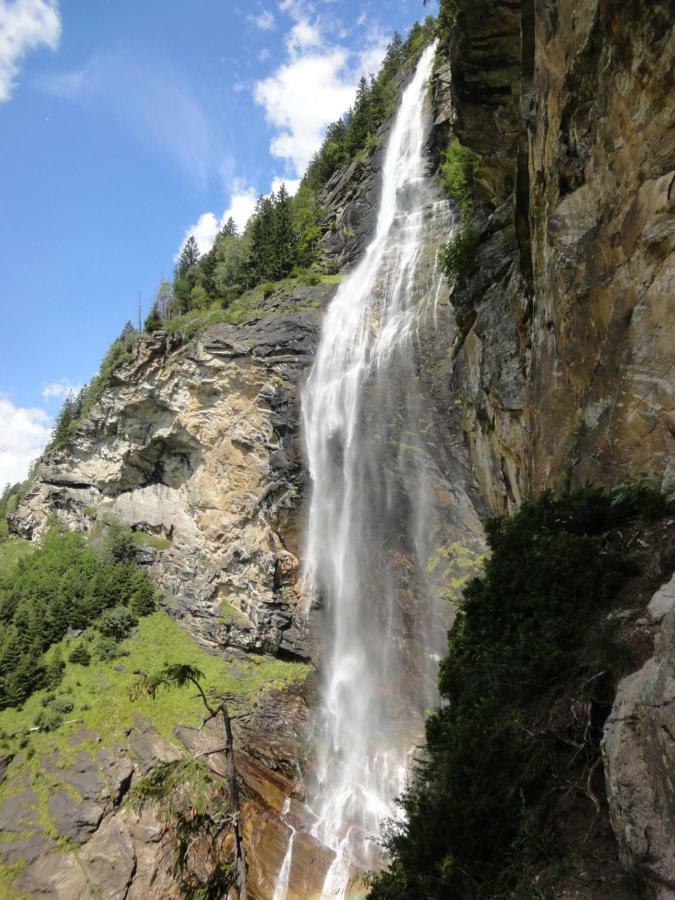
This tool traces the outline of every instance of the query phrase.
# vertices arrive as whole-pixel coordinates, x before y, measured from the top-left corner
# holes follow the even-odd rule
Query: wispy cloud
[[[52,382],[44,386],[41,392],[42,396],[45,400],[58,399],[64,400],[67,397],[74,396],[82,389],[83,385],[71,383],[69,379],[64,378],[57,381]]]
[[[51,437],[52,420],[45,410],[34,407],[17,407],[5,396],[0,395],[0,490],[7,483],[12,484],[26,479],[30,465],[39,454]]]
[[[57,0],[0,0],[0,102],[8,101],[11,97],[25,57],[29,52],[41,46],[46,46],[54,50],[58,47],[61,33],[61,21]]]
[[[207,116],[194,90],[182,72],[163,58],[149,56],[147,52],[130,48],[119,48],[93,56],[81,69],[44,75],[35,83],[38,88],[53,95],[106,108],[137,140],[175,165],[200,189],[204,186],[213,163],[211,133]]]
[[[270,31],[275,29],[276,25],[275,17],[271,11],[264,9],[259,14],[249,15],[246,20],[262,31]]]

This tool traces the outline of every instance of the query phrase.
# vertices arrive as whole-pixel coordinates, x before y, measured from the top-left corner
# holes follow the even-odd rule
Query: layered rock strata
[[[54,514],[72,528],[93,533],[115,520],[129,526],[138,534],[141,557],[149,563],[166,597],[167,607],[207,644],[306,657],[311,653],[300,607],[298,520],[304,477],[299,443],[298,382],[314,353],[321,309],[336,287],[321,284],[267,297],[261,316],[240,325],[216,324],[191,340],[159,332],[137,341],[131,361],[116,370],[99,403],[66,444],[42,457],[27,494],[9,525],[24,537],[39,538]]]

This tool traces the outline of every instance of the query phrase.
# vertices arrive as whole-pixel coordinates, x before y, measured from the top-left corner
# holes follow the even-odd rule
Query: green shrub
[[[321,283],[321,277],[318,273],[310,271],[306,271],[301,273],[298,277],[299,282],[304,285],[313,286]]]
[[[53,709],[43,709],[34,720],[34,725],[42,731],[49,732],[55,731],[64,721],[64,715]]]
[[[448,195],[457,204],[462,222],[466,223],[471,216],[475,174],[481,159],[479,155],[462,145],[456,138],[442,153],[441,166],[441,176]]]
[[[86,667],[90,665],[91,659],[91,655],[85,643],[80,643],[71,653],[69,657],[69,661]]]
[[[100,661],[109,661],[121,658],[127,655],[127,651],[123,648],[118,640],[110,636],[100,635],[93,643],[93,650],[95,658]]]
[[[118,642],[126,638],[137,624],[137,620],[129,608],[123,606],[119,606],[107,610],[102,614],[96,623],[96,627],[103,636],[112,638]]]
[[[441,263],[445,275],[452,281],[465,277],[468,273],[473,262],[478,241],[477,236],[470,225],[459,224],[456,228],[448,242],[442,250]]]
[[[119,639],[127,634],[138,616],[154,610],[155,590],[147,574],[139,569],[129,557],[130,550],[135,556],[136,544],[127,541],[125,530],[108,529],[108,543],[104,538],[94,549],[81,534],[69,532],[61,526],[55,526],[45,536],[41,546],[31,548],[12,566],[0,571],[0,708],[19,705],[38,688],[59,685],[64,669],[60,648],[49,653],[51,646],[61,641],[70,628],[84,629],[100,619],[104,642],[96,651],[110,658],[111,649],[104,641]],[[84,663],[89,650],[83,644],[72,652]],[[106,609],[116,611],[106,616]]]
[[[471,224],[473,209],[473,198],[475,174],[480,162],[480,156],[462,145],[456,139],[443,151],[441,165],[441,176],[448,196],[456,203],[459,214],[459,222],[444,249],[441,262],[444,273],[452,281],[465,277],[469,270],[474,259],[478,238]]]

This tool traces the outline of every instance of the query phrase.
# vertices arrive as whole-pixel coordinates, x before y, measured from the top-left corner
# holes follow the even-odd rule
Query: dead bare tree
[[[222,750],[225,756],[235,843],[236,880],[239,900],[247,900],[247,876],[240,807],[239,785],[235,767],[233,734],[230,716],[226,697],[219,697],[216,705],[207,696],[200,682],[205,677],[200,670],[187,664],[175,664],[166,666],[153,675],[142,675],[131,689],[130,696],[132,701],[146,695],[154,698],[159,688],[172,686],[183,687],[190,685],[196,688],[207,713],[199,728],[203,728],[210,720],[222,718],[225,744]]]

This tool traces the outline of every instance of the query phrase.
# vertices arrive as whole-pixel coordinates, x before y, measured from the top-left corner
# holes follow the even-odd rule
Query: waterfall
[[[424,50],[413,77],[403,93],[385,153],[376,231],[358,266],[341,285],[325,317],[318,352],[303,395],[303,425],[312,485],[305,564],[307,592],[322,619],[321,694],[315,729],[316,776],[307,798],[315,817],[313,835],[336,852],[321,895],[329,900],[353,895],[349,882],[354,874],[381,865],[383,853],[377,841],[384,821],[396,813],[394,800],[404,787],[412,749],[421,736],[424,711],[435,702],[436,665],[444,644],[447,621],[439,619],[444,606],[426,564],[439,536],[437,506],[438,462],[437,411],[430,409],[419,367],[420,322],[424,315],[436,319],[441,277],[436,265],[439,247],[452,226],[452,212],[427,171],[425,145],[431,123],[426,90],[436,47],[431,45]]]

